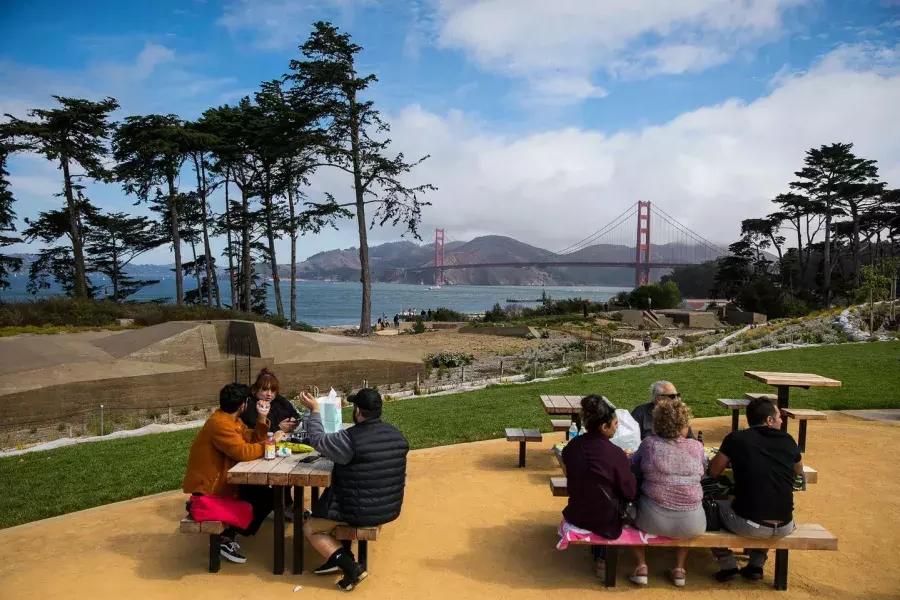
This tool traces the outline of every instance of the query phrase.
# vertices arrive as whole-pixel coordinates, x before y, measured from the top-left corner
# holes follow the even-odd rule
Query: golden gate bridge
[[[435,230],[434,257],[432,264],[416,268],[408,268],[403,271],[425,274],[433,274],[435,285],[444,285],[446,271],[451,270],[505,267],[632,267],[635,273],[635,287],[649,283],[651,269],[665,269],[702,263],[729,253],[725,250],[679,222],[659,207],[651,206],[651,201],[638,201],[603,227],[586,237],[540,260],[468,262],[464,255],[447,262],[445,254],[445,229]],[[591,256],[597,246],[607,246],[607,253],[617,254],[613,260],[593,260]]]

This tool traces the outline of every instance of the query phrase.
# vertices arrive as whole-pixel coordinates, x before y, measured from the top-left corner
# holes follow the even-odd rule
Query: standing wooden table
[[[227,480],[229,484],[242,485],[261,485],[272,486],[274,497],[274,546],[273,573],[281,575],[284,571],[285,527],[284,500],[285,490],[293,487],[294,493],[293,574],[301,574],[303,569],[304,539],[302,532],[302,518],[305,487],[312,487],[312,503],[318,499],[318,489],[330,486],[333,462],[313,452],[268,460],[262,459],[238,463],[228,471]],[[300,462],[308,456],[318,457],[315,462]]]
[[[777,404],[780,409],[785,409],[789,407],[789,392],[791,387],[798,387],[806,389],[813,387],[841,387],[842,383],[837,380],[813,374],[753,371],[745,371],[744,375],[750,378],[777,388]],[[783,418],[782,431],[787,431],[787,418]]]
[[[581,396],[541,395],[540,398],[545,411],[549,415],[569,415],[580,431],[581,425]]]

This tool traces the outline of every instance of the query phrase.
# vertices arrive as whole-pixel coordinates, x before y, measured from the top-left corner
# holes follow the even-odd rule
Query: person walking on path
[[[652,340],[649,333],[645,333],[642,338],[643,345],[645,353],[649,352],[652,344]]]
[[[749,428],[729,433],[724,439],[716,456],[710,461],[709,476],[718,477],[730,463],[733,470],[735,484],[733,500],[719,500],[719,510],[723,528],[744,537],[766,539],[785,537],[795,529],[793,518],[793,480],[803,472],[802,458],[797,444],[787,432],[781,431],[782,415],[774,403],[766,399],[754,399],[747,405],[746,412]],[[714,575],[719,582],[732,580],[739,573],[748,580],[761,580],[767,556],[767,549],[749,549],[749,564],[739,570],[733,552],[725,548],[716,548],[712,551],[721,569]]]
[[[313,507],[311,516],[303,525],[304,534],[312,546],[327,561],[313,572],[322,575],[342,571],[343,577],[336,583],[343,591],[351,591],[367,577],[367,572],[356,561],[351,551],[343,547],[333,534],[338,526],[344,524],[360,527],[379,526],[397,519],[400,513],[404,495],[407,454],[410,446],[402,433],[391,425],[382,421],[382,399],[378,391],[370,388],[364,388],[347,399],[355,406],[353,414],[354,426],[331,434],[325,434],[316,398],[306,392],[301,395],[301,401],[311,412],[309,423],[309,442],[321,455],[335,462],[331,484]]]

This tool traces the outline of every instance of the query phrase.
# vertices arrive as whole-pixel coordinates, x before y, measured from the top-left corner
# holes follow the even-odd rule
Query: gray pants
[[[718,500],[719,511],[723,527],[729,531],[743,537],[759,539],[767,539],[784,537],[794,531],[795,525],[793,521],[777,527],[753,522],[736,515],[732,509],[730,500]],[[730,549],[722,548],[713,548],[712,553],[717,560],[721,569],[737,569],[737,563],[733,553]],[[762,568],[766,563],[768,549],[748,549],[749,561],[749,566]]]

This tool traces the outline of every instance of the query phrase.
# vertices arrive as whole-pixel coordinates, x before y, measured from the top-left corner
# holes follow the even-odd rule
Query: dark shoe
[[[223,541],[220,545],[220,555],[232,562],[241,564],[246,563],[247,559],[241,554],[239,545],[234,541]]]
[[[329,558],[326,562],[321,565],[313,570],[313,573],[317,575],[324,575],[339,572],[340,568],[336,561],[331,558]]]
[[[732,569],[722,569],[715,573],[715,579],[720,582],[727,582],[732,580],[738,575],[739,571],[736,567]]]
[[[342,591],[349,592],[356,588],[361,582],[367,578],[367,572],[358,564],[354,563],[356,568],[355,568],[354,572],[347,574],[337,582],[337,585]]]
[[[749,565],[740,569],[740,573],[743,578],[750,580],[757,581],[763,578],[763,567],[754,567]]]

